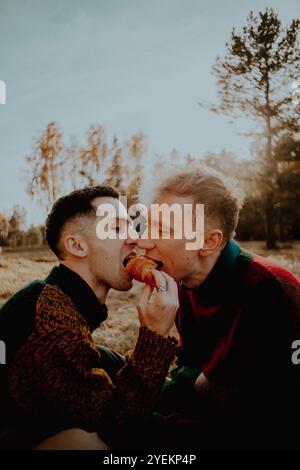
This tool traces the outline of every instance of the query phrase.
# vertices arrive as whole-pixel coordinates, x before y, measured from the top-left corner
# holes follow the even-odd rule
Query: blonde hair
[[[172,194],[180,196],[191,196],[194,204],[204,204],[204,213],[209,222],[215,224],[220,224],[220,228],[223,233],[224,241],[228,241],[234,237],[238,221],[239,213],[243,203],[244,196],[236,181],[211,168],[201,164],[189,165],[188,171],[186,167],[160,168],[160,176],[154,175],[149,185],[149,180],[142,186],[140,195],[142,202],[148,204],[154,200],[159,196],[165,194]]]

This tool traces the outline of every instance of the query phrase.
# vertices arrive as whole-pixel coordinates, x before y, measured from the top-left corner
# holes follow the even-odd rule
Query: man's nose
[[[133,226],[129,226],[128,228],[127,241],[128,243],[136,245],[137,243],[138,238],[139,240],[139,235],[136,230],[135,230]]]
[[[155,246],[155,245],[153,241],[147,238],[139,238],[139,239],[137,243],[138,248],[146,250],[150,250],[154,248]]]

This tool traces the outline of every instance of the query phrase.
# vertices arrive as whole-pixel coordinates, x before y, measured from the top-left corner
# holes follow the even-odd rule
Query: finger
[[[177,293],[175,292],[174,288],[170,290],[169,279],[172,280],[172,278],[168,278],[164,272],[156,271],[158,270],[153,270],[152,273],[155,280],[156,287],[158,297],[165,301],[166,301],[168,297],[169,299],[172,298],[177,301],[177,296],[176,298]],[[163,286],[164,285],[166,286],[166,290],[157,290],[159,286]]]
[[[144,287],[139,298],[138,305],[139,306],[143,308],[144,307],[148,304],[153,290],[147,283]]]
[[[152,272],[154,276],[154,273],[158,273],[160,276],[160,283],[166,284],[168,289],[168,292],[172,295],[176,295],[177,297],[177,285],[175,280],[169,275],[163,271],[158,271],[156,270]]]
[[[163,274],[163,273],[157,270],[153,270],[151,271],[155,281],[156,287],[158,287],[162,285],[166,285],[168,289],[168,281],[164,275]],[[158,294],[162,292],[158,291]]]
[[[167,273],[163,271],[159,271],[164,277],[167,281],[168,285],[172,286],[176,285],[176,282],[172,276],[171,276]]]
[[[173,277],[163,271],[160,271],[161,273],[165,278],[167,282],[168,288],[168,290],[172,296],[178,297],[178,287],[176,282]]]

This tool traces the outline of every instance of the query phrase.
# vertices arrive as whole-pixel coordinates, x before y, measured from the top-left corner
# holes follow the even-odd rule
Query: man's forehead
[[[148,216],[148,220],[153,224],[158,224],[165,228],[169,227],[175,229],[182,226],[184,218],[184,211],[187,205],[192,209],[194,205],[192,196],[188,195],[181,195],[169,193],[165,194],[157,195],[150,206],[150,210]],[[151,207],[156,208],[151,211]]]
[[[109,209],[109,218],[113,217],[114,218],[123,219],[128,220],[129,217],[127,211],[125,207],[119,200],[120,199],[109,197],[97,197],[92,201],[92,205],[97,209],[100,206],[102,206],[108,209]]]

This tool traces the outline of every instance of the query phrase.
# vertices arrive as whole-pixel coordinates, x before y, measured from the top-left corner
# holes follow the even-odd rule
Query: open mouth
[[[162,270],[161,269],[163,265],[163,263],[161,261],[151,258],[157,265],[156,269],[158,270]]]
[[[124,258],[123,262],[123,266],[126,267],[127,263],[128,265],[129,260],[135,257],[137,255],[133,254],[130,254]]]

